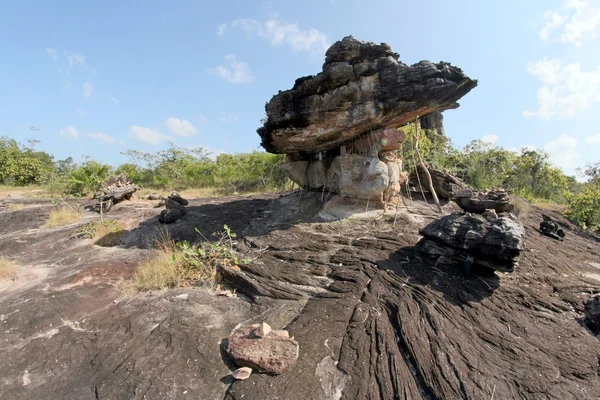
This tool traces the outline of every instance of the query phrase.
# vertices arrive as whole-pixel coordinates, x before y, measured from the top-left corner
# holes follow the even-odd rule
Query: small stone
[[[252,372],[252,369],[248,367],[243,367],[236,370],[232,373],[233,378],[237,380],[245,380],[249,378]]]
[[[175,297],[183,300],[187,300],[188,298],[188,294],[186,293],[178,295]]]
[[[256,327],[252,330],[251,335],[258,338],[263,338],[269,334],[272,330],[272,328],[268,324],[263,322]]]
[[[282,337],[286,337],[289,338],[290,336],[288,331],[286,330],[272,330],[271,333],[272,334],[276,336]]]
[[[221,290],[216,293],[217,296],[232,297],[233,297],[233,292],[230,290]]]

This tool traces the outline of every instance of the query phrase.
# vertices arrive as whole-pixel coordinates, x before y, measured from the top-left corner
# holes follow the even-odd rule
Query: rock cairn
[[[436,63],[425,61],[409,66],[399,61],[399,55],[391,50],[389,45],[359,41],[350,36],[335,43],[327,51],[322,73],[297,79],[292,89],[277,93],[266,105],[267,120],[257,131],[262,140],[261,144],[268,152],[287,155],[286,162],[280,167],[294,182],[307,189],[331,192],[347,197],[385,201],[397,193],[406,176],[401,174],[402,164],[395,154],[406,139],[405,134],[397,129],[418,117],[459,107],[457,101],[475,87],[478,83],[464,74],[461,69],[444,62]]]
[[[230,358],[240,367],[247,367],[257,371],[277,375],[281,374],[289,370],[296,361],[299,354],[299,347],[298,342],[289,336],[289,332],[285,330],[272,330],[270,326],[264,323],[240,327],[233,332],[229,338],[228,344],[226,350]]]
[[[120,174],[109,178],[99,191],[94,194],[94,199],[98,200],[96,207],[99,210],[102,206],[102,212],[109,212],[113,205],[117,204],[125,200],[131,200],[135,192],[141,188],[132,182],[123,174]]]
[[[186,199],[182,198],[175,190],[172,194],[165,199],[165,205],[166,209],[162,211],[159,217],[159,222],[167,224],[174,222],[179,219],[183,217],[187,212],[186,206],[190,203]]]
[[[514,209],[514,205],[510,203],[510,199],[505,190],[501,189],[480,192],[470,189],[466,189],[456,194],[454,197],[455,202],[465,211],[471,213],[483,214],[487,210],[493,210],[497,213],[512,212]]]
[[[423,237],[417,245],[417,249],[423,256],[436,259],[436,263],[441,265],[458,266],[463,265],[467,275],[469,274],[473,265],[489,270],[489,269],[503,272],[512,272],[517,267],[520,254],[525,248],[525,230],[523,226],[512,214],[502,213],[496,216],[494,211],[481,215],[467,213],[463,214],[458,213],[447,215],[435,220],[419,231]]]

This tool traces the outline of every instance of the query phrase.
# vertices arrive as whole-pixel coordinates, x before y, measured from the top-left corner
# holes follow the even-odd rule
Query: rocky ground
[[[131,278],[137,264],[153,254],[152,243],[161,233],[157,219],[161,210],[148,201],[123,202],[113,207],[109,217],[126,222],[129,230],[118,247],[99,247],[90,240],[69,238],[77,224],[49,230],[42,227],[53,205],[34,200],[22,210],[0,212],[0,253],[19,264],[18,280],[0,282],[0,398],[5,399],[377,399],[597,399],[600,392],[600,342],[581,320],[584,300],[600,289],[600,240],[577,230],[559,215],[532,206],[520,215],[527,233],[526,249],[515,272],[463,277],[461,270],[433,264],[413,250],[420,237],[418,230],[437,216],[433,208],[418,200],[399,210],[394,227],[394,212],[381,217],[374,211],[327,223],[334,215],[349,214],[340,203],[321,211],[320,195],[296,193],[280,199],[270,195],[191,200],[185,216],[167,227],[173,239],[200,240],[227,225],[238,234],[238,250],[254,261],[238,270],[222,272],[239,297],[221,297],[206,289],[182,288],[127,297],[122,292],[122,281]],[[235,368],[224,352],[227,339],[236,325],[267,321],[274,329],[287,329],[299,344],[300,356],[290,371],[278,376],[252,374],[248,380],[233,382],[229,372]],[[542,211],[551,215],[567,233],[562,243],[537,232]],[[85,212],[85,221],[99,217],[95,213]],[[459,210],[448,203],[446,213]]]

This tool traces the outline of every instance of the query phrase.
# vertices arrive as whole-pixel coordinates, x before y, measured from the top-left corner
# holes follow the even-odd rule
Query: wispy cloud
[[[227,113],[223,111],[221,111],[218,116],[219,120],[226,122],[233,122],[239,119],[238,115],[235,113]]]
[[[193,135],[197,133],[197,129],[192,123],[187,120],[183,120],[176,118],[172,117],[165,120],[165,124],[169,132],[177,136],[182,137],[188,137]]]
[[[60,130],[59,135],[64,138],[70,140],[74,140],[78,139],[78,133],[76,129],[72,126],[70,125]]]
[[[138,141],[155,146],[159,145],[162,142],[167,141],[173,139],[172,137],[161,134],[159,131],[149,128],[140,126],[134,126],[136,125],[130,127],[129,132],[129,137]]]
[[[546,12],[544,16],[546,23],[539,33],[542,40],[548,40],[554,32],[562,28],[562,32],[554,39],[560,42],[573,44],[578,47],[585,41],[596,38],[597,32],[600,28],[600,1],[596,0],[564,0],[563,5],[564,13],[553,11]]]
[[[57,61],[58,57],[57,51],[55,49],[51,48],[46,48],[45,50],[46,54],[50,57],[55,61]]]
[[[577,147],[577,140],[564,132],[559,137],[545,145],[544,149],[549,155],[552,162],[559,167],[570,172],[575,168],[579,155]]]
[[[118,99],[112,96],[108,96],[108,99],[116,104],[120,104],[119,103]]]
[[[561,60],[543,58],[543,60],[527,63],[527,71],[541,81],[543,85],[537,92],[539,107],[537,111],[524,111],[524,117],[538,116],[543,119],[549,119],[556,115],[563,119],[571,119],[578,113],[584,111],[593,103],[600,101],[600,65],[595,71],[587,72],[581,70],[580,62],[564,65]]]
[[[94,140],[102,142],[106,144],[111,144],[115,143],[116,140],[111,136],[107,134],[101,133],[97,132],[99,133],[88,133],[88,136]]]
[[[584,140],[587,144],[596,145],[600,145],[600,133],[593,136],[588,137]]]
[[[69,67],[73,67],[77,65],[81,65],[82,66],[86,64],[85,59],[85,57],[79,53],[75,53],[69,52],[66,55]]]
[[[486,143],[491,143],[489,144],[495,145],[496,144],[498,140],[498,136],[494,134],[489,134],[482,137],[481,140],[482,141]]]
[[[253,19],[240,19],[232,22],[230,26],[240,28],[250,37],[256,36],[268,41],[273,46],[280,46],[285,45],[289,46],[292,50],[300,52],[324,52],[330,45],[326,35],[315,28],[303,29],[299,28],[297,24],[291,23],[275,18],[271,18],[265,22],[260,22]]]
[[[85,111],[81,109],[77,109],[76,112],[78,115],[83,116],[85,115]]]
[[[225,23],[221,23],[218,27],[217,32],[218,36],[223,36],[224,32],[225,33],[227,26],[227,24]]]
[[[249,83],[253,81],[253,77],[249,67],[247,63],[243,62],[237,60],[235,55],[226,55],[225,60],[229,62],[229,67],[219,66],[209,71],[232,83]]]
[[[84,97],[89,99],[90,98],[92,97],[95,89],[93,85],[90,81],[87,81],[83,83],[82,88],[83,86],[83,91]]]

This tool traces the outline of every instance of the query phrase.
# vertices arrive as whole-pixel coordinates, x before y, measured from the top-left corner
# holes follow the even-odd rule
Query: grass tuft
[[[526,199],[519,197],[515,196],[512,200],[513,206],[514,204],[514,208],[513,212],[517,218],[521,221],[522,221],[526,218],[529,213],[530,208],[530,204]]]
[[[17,267],[15,263],[8,259],[4,257],[0,257],[0,280],[9,280],[13,281],[17,279]]]
[[[119,244],[123,235],[126,233],[126,224],[123,222],[111,219],[102,221],[98,220],[93,222],[82,225],[75,230],[71,235],[73,237],[87,239],[97,239],[95,244],[104,247],[112,247]]]
[[[217,284],[217,271],[220,266],[228,266],[237,269],[240,262],[247,263],[247,260],[240,261],[233,250],[233,239],[237,236],[225,226],[225,232],[217,232],[213,234],[218,240],[214,242],[206,242],[199,244],[191,244],[186,241],[176,243],[169,237],[168,232],[163,234],[157,245],[157,256],[139,265],[132,281],[125,285],[126,291],[132,293],[154,290],[168,289],[179,286],[201,286],[214,288]]]
[[[67,207],[60,207],[51,211],[48,219],[44,227],[49,228],[53,228],[61,226],[69,225],[78,221],[82,218],[81,212]]]

